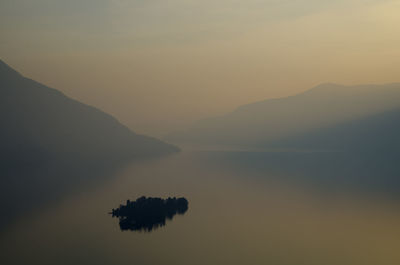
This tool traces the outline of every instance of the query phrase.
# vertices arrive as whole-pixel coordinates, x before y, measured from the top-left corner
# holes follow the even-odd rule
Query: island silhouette
[[[132,231],[142,231],[149,232],[166,225],[166,220],[171,220],[177,214],[184,214],[188,209],[188,200],[183,197],[179,198],[173,197],[174,198],[169,197],[165,199],[154,197],[147,197],[143,196],[133,201],[127,200],[125,205],[120,205],[120,207],[112,210],[110,213],[113,217],[119,218],[119,224],[121,231],[129,230]]]

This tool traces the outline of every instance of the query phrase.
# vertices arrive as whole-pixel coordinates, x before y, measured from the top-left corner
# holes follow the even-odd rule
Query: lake
[[[379,157],[366,155],[362,157],[354,154],[304,152],[202,151],[188,150],[168,157],[132,163],[99,173],[88,171],[78,173],[73,171],[57,175],[57,169],[49,171],[45,168],[35,172],[34,177],[41,175],[45,180],[62,177],[67,179],[61,184],[69,187],[55,189],[54,193],[41,199],[37,206],[19,214],[0,232],[0,264],[109,264],[220,265],[224,264],[325,265],[373,265],[400,264],[400,211],[398,193],[400,172],[396,156]],[[112,218],[109,212],[127,200],[134,200],[142,195],[166,198],[172,196],[188,198],[189,207],[185,214],[177,215],[164,226],[150,232],[136,231],[121,231],[116,218]],[[39,190],[28,198],[42,197]],[[6,203],[10,205],[18,205],[13,198]],[[69,179],[79,184],[68,186]]]

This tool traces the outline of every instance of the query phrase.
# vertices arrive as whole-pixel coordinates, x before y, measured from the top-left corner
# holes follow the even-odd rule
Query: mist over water
[[[126,166],[112,172],[101,182],[94,181],[85,186],[77,186],[53,201],[50,206],[38,207],[35,211],[21,217],[0,234],[0,257],[4,264],[220,264],[307,264],[375,265],[400,262],[400,255],[397,247],[400,242],[400,216],[395,186],[400,167],[391,164],[390,169],[385,159],[377,160],[367,168],[365,162],[370,158],[361,158],[351,154],[290,152],[196,151],[191,150],[161,159],[144,161]],[[190,210],[184,215],[178,215],[166,225],[149,233],[122,231],[108,213],[115,206],[124,203],[127,198],[137,198],[143,195],[166,198],[170,196],[185,197],[190,201]]]

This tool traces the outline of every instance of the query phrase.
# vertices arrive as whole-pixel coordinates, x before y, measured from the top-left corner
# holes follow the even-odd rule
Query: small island
[[[145,231],[149,232],[160,227],[165,226],[167,220],[171,220],[177,214],[184,214],[188,209],[188,200],[184,198],[169,197],[165,199],[153,197],[147,197],[143,196],[133,201],[127,200],[125,205],[120,205],[120,207],[116,209],[112,209],[110,213],[113,217],[119,218],[119,226],[122,231],[128,230],[133,231]]]

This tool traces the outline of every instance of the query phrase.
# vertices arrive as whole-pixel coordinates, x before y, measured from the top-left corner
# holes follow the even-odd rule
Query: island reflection
[[[111,211],[112,217],[116,217],[119,218],[119,224],[121,231],[129,230],[132,231],[144,231],[149,232],[160,227],[165,226],[167,219],[170,220],[177,214],[184,214],[188,209],[188,203],[187,199],[183,198],[170,197],[166,199],[142,196],[134,201],[127,200],[126,205],[120,205],[120,207]]]

